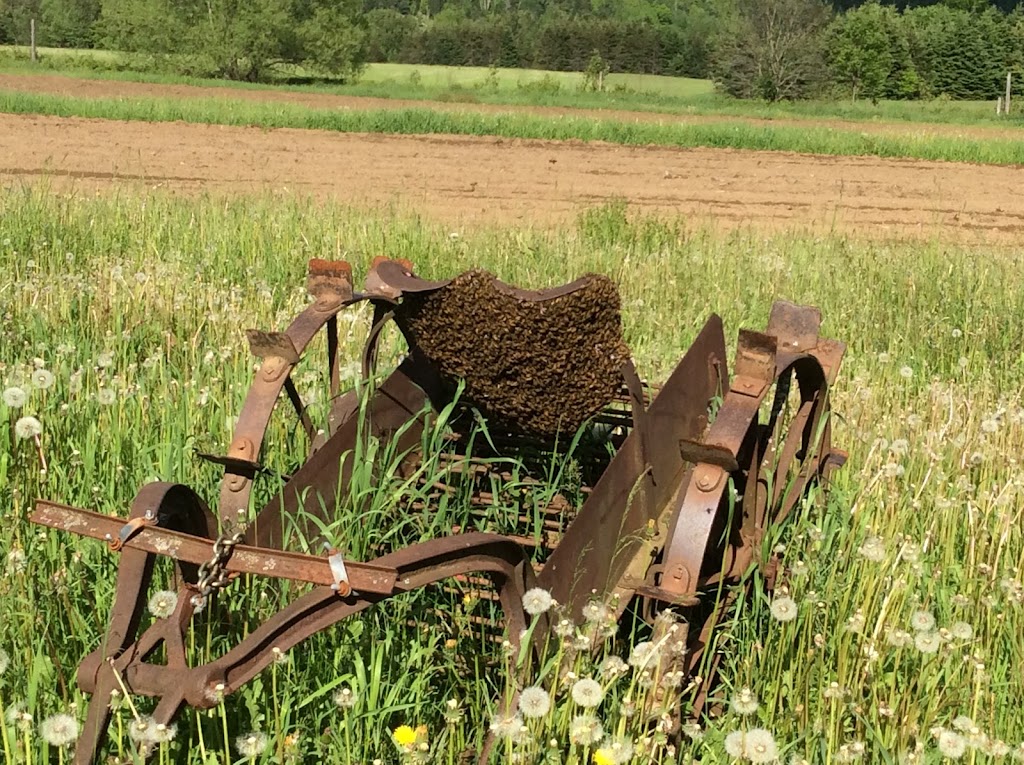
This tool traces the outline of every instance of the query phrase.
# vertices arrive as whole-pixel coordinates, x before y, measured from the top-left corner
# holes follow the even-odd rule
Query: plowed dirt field
[[[632,210],[684,215],[728,225],[851,230],[878,236],[907,236],[1008,243],[1019,239],[1024,231],[1024,176],[1019,168],[860,157],[834,157],[731,150],[661,148],[452,136],[396,136],[248,128],[172,123],[147,123],[0,114],[0,182],[6,185],[27,179],[47,178],[52,185],[96,189],[133,183],[183,192],[292,191],[359,205],[390,203],[452,226],[480,223],[559,225],[587,206],[612,200],[626,200]]]

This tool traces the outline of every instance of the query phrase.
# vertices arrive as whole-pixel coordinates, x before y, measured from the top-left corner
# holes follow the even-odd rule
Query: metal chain
[[[225,569],[226,564],[232,553],[234,548],[243,541],[244,534],[241,530],[230,536],[221,535],[213,544],[213,556],[199,567],[198,578],[195,588],[198,592],[190,600],[198,613],[205,607],[208,597],[216,590],[223,589],[230,581],[230,576]]]

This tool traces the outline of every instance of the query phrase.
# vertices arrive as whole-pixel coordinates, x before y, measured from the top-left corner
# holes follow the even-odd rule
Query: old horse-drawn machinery
[[[577,616],[591,597],[616,595],[621,608],[640,602],[647,616],[672,607],[687,621],[686,670],[704,665],[694,703],[703,705],[718,658],[703,651],[721,616],[723,600],[708,595],[740,580],[753,564],[765,567],[770,584],[772,561],[762,548],[766,530],[786,517],[802,497],[844,460],[830,443],[829,391],[845,347],[819,336],[820,313],[783,301],[773,305],[766,332],[740,331],[730,376],[722,321],[712,315],[667,380],[657,389],[641,382],[622,338],[617,288],[604,276],[588,276],[556,289],[532,292],[509,287],[483,271],[470,271],[445,282],[417,278],[408,262],[377,259],[361,292],[354,290],[351,269],[345,262],[311,261],[308,284],[313,301],[283,332],[248,332],[252,352],[261,359],[226,456],[207,456],[224,470],[216,519],[200,496],[184,485],[155,482],[141,487],[126,518],[110,517],[46,501],[37,502],[32,521],[106,542],[120,557],[114,602],[106,636],[78,668],[78,685],[93,696],[75,756],[79,764],[95,761],[110,723],[110,693],[119,690],[157,698],[153,720],[169,724],[185,705],[207,709],[267,668],[277,655],[345,618],[394,597],[453,577],[489,579],[503,615],[499,627],[514,642],[526,625],[522,596],[531,586],[542,586]],[[525,538],[451,528],[443,535],[386,552],[373,560],[354,560],[331,548],[320,554],[285,549],[296,526],[315,539],[316,525],[334,514],[358,465],[359,439],[391,440],[409,471],[422,459],[421,438],[429,414],[451,406],[458,390],[458,406],[487,423],[492,451],[522,443],[550,443],[587,425],[605,438],[607,459],[582,481],[582,504],[551,502],[533,552]],[[186,635],[210,598],[241,574],[276,577],[312,586],[217,659],[189,667]],[[379,341],[386,327],[397,325],[408,348],[401,362],[373,386],[343,392],[338,314],[363,301],[373,305],[373,318],[361,360],[364,379],[375,378]],[[309,453],[255,513],[250,513],[264,469],[260,455],[272,413],[282,399],[308,437]],[[301,357],[313,347],[323,347],[330,395],[326,422],[315,422],[292,376]],[[142,627],[155,561],[162,555],[174,559],[180,589],[173,614]],[[475,500],[485,506],[502,500],[481,489]],[[487,463],[466,460],[465,469],[487,473]],[[429,505],[400,511],[431,513]]]

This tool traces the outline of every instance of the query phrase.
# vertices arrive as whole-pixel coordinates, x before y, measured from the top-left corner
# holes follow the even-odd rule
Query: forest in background
[[[268,80],[285,65],[297,65],[314,74],[354,80],[365,62],[501,67],[590,72],[597,83],[604,72],[631,72],[713,79],[721,90],[737,97],[775,100],[817,97],[884,99],[936,98],[994,100],[1002,91],[1007,73],[1024,71],[1024,9],[1015,1],[948,0],[931,4],[804,0],[391,0],[0,0],[0,44],[28,44],[29,19],[36,19],[39,46],[112,49],[138,55],[126,65],[250,81]],[[1014,92],[1024,90],[1024,76],[1017,76]]]

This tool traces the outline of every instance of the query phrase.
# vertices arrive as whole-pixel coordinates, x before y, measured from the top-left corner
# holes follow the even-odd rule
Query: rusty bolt
[[[718,486],[721,478],[721,473],[708,468],[703,468],[698,474],[696,484],[699,490],[703,492],[711,492]]]

